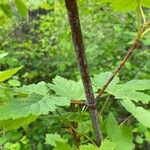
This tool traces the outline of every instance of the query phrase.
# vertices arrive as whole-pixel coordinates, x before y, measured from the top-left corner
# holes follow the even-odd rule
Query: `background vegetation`
[[[63,0],[32,1],[28,0],[26,4],[29,9],[29,16],[23,15],[15,8],[13,1],[11,4],[11,12],[3,13],[5,12],[3,7],[4,1],[0,2],[0,58],[0,69],[1,71],[22,66],[24,67],[8,81],[5,84],[11,88],[14,87],[18,87],[24,84],[37,83],[41,81],[50,82],[57,75],[77,81],[80,77],[78,69],[70,32],[67,14]],[[117,66],[134,39],[137,31],[137,18],[136,14],[132,11],[120,13],[114,11],[113,8],[106,3],[101,3],[101,1],[93,0],[79,0],[78,2],[81,24],[84,37],[85,46],[89,67],[90,73],[92,77],[100,72],[111,71]],[[39,150],[46,149],[51,149],[51,146],[45,144],[45,135],[48,133],[53,133],[57,132],[62,134],[66,138],[70,139],[71,144],[73,141],[68,133],[66,125],[62,122],[60,124],[60,116],[55,112],[46,116],[40,116],[32,123],[15,130],[1,132],[0,143],[1,149],[16,150],[26,150],[35,149]],[[133,79],[149,79],[150,75],[150,34],[147,34],[141,42],[138,49],[136,50],[123,69],[119,74],[122,84]],[[128,120],[133,129],[134,142],[136,150],[149,150],[150,146],[150,130],[145,127],[140,123],[136,122],[133,118]],[[110,96],[106,107],[103,113],[102,123],[105,124],[105,116],[107,116],[110,111],[114,113],[118,121],[121,122],[129,115],[120,104],[113,96]],[[80,113],[80,117],[84,118],[85,122],[80,129],[82,133],[85,130],[90,130],[89,127],[88,112]],[[73,113],[72,108],[65,111],[59,110],[70,121],[72,117],[77,115],[77,111]],[[146,18],[150,18],[150,10],[144,7],[144,11]],[[76,122],[79,118],[75,117],[73,121]],[[83,144],[89,141],[85,138]],[[102,108],[103,104],[99,104],[99,108]],[[119,109],[114,109],[119,106]],[[66,131],[64,130],[66,126]]]

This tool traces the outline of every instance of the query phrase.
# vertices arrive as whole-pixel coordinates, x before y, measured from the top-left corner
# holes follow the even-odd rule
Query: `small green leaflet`
[[[12,77],[15,73],[19,71],[22,67],[20,67],[18,68],[12,69],[4,71],[1,71],[0,74],[0,82],[2,82]]]
[[[13,87],[17,87],[21,86],[21,82],[15,79],[12,79],[8,81],[8,84]]]
[[[49,144],[55,147],[56,146],[56,142],[64,143],[68,142],[66,141],[68,140],[61,138],[61,136],[55,133],[56,134],[46,134],[46,144]]]
[[[112,74],[111,72],[106,72],[96,75],[94,75],[94,78],[92,80],[93,86],[94,84],[95,89],[99,89],[102,88],[102,87],[106,82]],[[112,93],[110,92],[114,91],[116,85],[119,81],[119,79],[120,78],[116,77],[114,79],[109,85],[106,90],[107,92]]]
[[[131,130],[132,131],[130,127],[124,126],[119,127],[116,120],[115,119],[115,118],[112,113],[110,113],[107,119],[107,125],[106,125],[107,127],[106,128],[109,139],[114,143],[116,147],[115,146],[115,150],[133,150],[134,146],[134,144],[132,142],[132,134]]]
[[[28,11],[27,7],[24,2],[23,0],[15,0],[15,3],[18,10],[21,16],[28,20]]]
[[[88,121],[82,121],[78,123],[78,127],[77,130],[79,134],[83,135],[93,130],[92,125],[90,120],[86,120]]]
[[[81,145],[79,149],[80,150],[99,150],[101,149],[96,146],[92,144],[87,144],[89,145]]]
[[[131,100],[127,99],[123,100],[121,103],[125,108],[125,109],[131,113],[138,121],[146,127],[150,128],[150,118],[149,120],[150,116],[150,111],[147,110],[141,107],[137,107]]]
[[[25,118],[21,118],[13,120],[13,119],[4,120],[0,121],[0,129],[1,127],[3,131],[6,131],[14,129],[18,129],[20,127],[27,125],[32,122],[36,120],[37,118],[37,116],[31,116],[33,115],[26,117]]]
[[[11,7],[7,4],[0,4],[0,7],[3,12],[7,15],[7,17],[11,18],[12,16],[12,11]]]
[[[110,3],[110,4],[114,9],[116,11],[126,11],[135,10],[136,9],[138,5],[137,0],[102,0],[102,2],[103,2],[107,3],[106,2]],[[148,0],[141,0],[141,6],[147,7],[150,8],[150,1]]]
[[[66,142],[69,140],[65,139],[64,139],[59,135],[55,133],[56,134],[46,134],[46,144],[52,145],[54,148],[54,150],[75,150]]]
[[[150,1],[148,0],[141,0],[142,6],[150,8]]]
[[[38,116],[41,115],[48,114],[51,110],[51,112],[56,110],[57,106],[68,106],[70,105],[70,101],[65,97],[61,97],[51,96],[48,95],[44,96],[36,94],[35,95],[31,95],[25,98],[19,98],[14,99],[9,102],[7,102],[0,106],[0,120],[15,119],[21,118],[22,117],[26,117],[32,115]]]
[[[109,2],[115,11],[122,11],[135,10],[137,6],[137,1],[135,0],[130,1],[132,0],[102,0],[102,2]]]
[[[56,150],[63,150],[61,149],[68,150],[74,150],[68,143],[67,145],[67,140],[62,138],[61,136],[55,133],[56,134],[46,134],[46,144],[49,144],[53,146],[53,148],[54,146]],[[102,141],[101,147],[98,147],[92,144],[85,145],[81,145],[79,149],[80,150],[114,150],[115,148],[115,147],[114,143],[113,143],[108,140],[103,140],[105,141]]]
[[[23,93],[28,95],[33,94],[37,94],[44,95],[48,94],[49,90],[50,90],[45,82],[42,81],[36,84],[24,85],[22,87],[18,88],[15,89],[16,93],[17,92]]]
[[[146,79],[148,80],[132,80],[128,82],[127,81],[124,85],[123,83],[123,87],[127,88],[127,86],[130,90],[134,90],[132,89],[137,90],[143,90],[150,89],[150,80]]]
[[[81,145],[79,150],[115,150],[115,144],[106,139],[107,140],[102,141],[101,146],[99,148],[96,146],[92,144],[85,145]]]
[[[1,59],[7,56],[8,55],[7,51],[6,53],[1,53],[0,55],[0,59]]]
[[[100,148],[100,150],[115,150],[115,144],[109,140],[105,139],[104,142],[103,140]]]
[[[136,102],[140,101],[145,104],[150,102],[150,95],[146,94],[145,94],[141,92],[140,91],[148,89],[150,89],[150,80],[132,80],[124,84],[118,85],[118,86],[117,90],[115,90],[111,93],[118,99],[130,99],[136,101]]]
[[[67,80],[59,76],[56,76],[53,80],[53,84],[49,84],[49,86],[52,90],[56,92],[56,95],[63,96],[69,98],[71,100],[81,100],[85,99],[84,91],[82,82],[80,81],[76,82],[71,80]]]
[[[73,148],[67,143],[57,142],[56,140],[56,147],[52,150],[76,150]]]
[[[118,99],[129,99],[133,100],[137,102],[140,101],[145,104],[149,103],[150,101],[150,95],[146,94],[142,92],[141,91],[145,90],[150,89],[150,80],[132,80],[126,83],[122,84],[116,84],[119,82],[119,78],[116,77],[110,84],[106,89],[106,92],[113,95]],[[106,82],[109,78],[111,74],[110,72],[107,72],[97,75],[96,74],[92,80],[95,87],[95,89],[102,88],[102,87]]]

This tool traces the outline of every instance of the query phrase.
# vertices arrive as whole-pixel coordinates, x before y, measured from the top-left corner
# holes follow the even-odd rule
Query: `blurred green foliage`
[[[10,5],[3,5],[4,0],[0,4],[0,53],[6,55],[0,59],[0,70],[21,66],[25,67],[7,83],[12,87],[18,86],[22,83],[29,84],[29,83],[38,82],[43,80],[47,82],[51,81],[52,78],[58,75],[75,80],[79,78],[79,74],[70,32],[67,15],[63,0],[41,0],[34,1],[29,0],[25,2],[25,7],[29,8],[29,12],[22,12],[23,16],[29,14],[28,20],[24,20],[19,14],[17,9],[16,9],[14,1],[10,1]],[[119,63],[127,50],[130,46],[137,32],[137,28],[136,16],[132,11],[124,13],[119,13],[113,12],[111,7],[107,4],[104,4],[96,0],[80,0],[78,1],[81,23],[89,68],[91,75],[106,71],[112,71]],[[48,117],[40,117],[33,123],[29,126],[26,126],[16,131],[11,131],[0,137],[0,145],[4,145],[3,149],[25,150],[38,149],[38,150],[51,148],[50,146],[43,144],[45,141],[45,135],[50,130],[54,132],[59,130],[59,132],[63,134],[67,132],[61,129],[61,126],[65,126],[62,119],[60,124],[60,118],[57,114],[53,114],[53,118],[50,114]],[[123,82],[132,79],[145,79],[150,77],[150,34],[147,34],[145,38],[141,41],[138,49],[134,53],[126,64],[123,70],[119,74],[119,75]],[[135,137],[135,141],[137,148],[142,149],[147,148],[150,140],[150,132],[140,124],[135,124],[134,129]],[[79,117],[74,117],[78,115],[74,113],[63,112],[61,109],[59,111],[67,118],[74,118],[73,122],[84,118],[85,123],[81,122],[81,126],[84,126],[84,130],[89,130],[89,117],[87,113],[83,114],[79,113]],[[109,112],[109,106],[112,106],[111,111],[114,111],[116,115],[121,117],[125,115],[124,110],[117,102],[108,102],[105,114]],[[144,11],[147,18],[150,18],[150,11],[145,8]],[[115,107],[120,106],[120,110],[116,111]],[[105,119],[101,118],[103,124],[105,124]],[[65,138],[70,138],[67,134]],[[114,100],[111,96],[110,98],[112,101]]]
[[[31,9],[29,12],[29,21],[25,22],[20,19],[16,18],[10,23],[8,25],[1,28],[1,34],[2,42],[6,37],[6,39],[2,44],[2,50],[10,53],[3,63],[2,68],[15,67],[22,64],[25,68],[20,76],[25,83],[36,82],[43,80],[48,81],[54,77],[57,74],[70,78],[75,78],[79,75],[72,42],[66,12],[63,1],[58,1],[52,2],[50,3],[42,3],[38,9]],[[136,16],[132,12],[126,13],[114,13],[110,8],[98,1],[85,1],[79,0],[79,7],[81,22],[88,61],[91,74],[111,70],[118,65],[121,59],[129,47],[136,34]],[[149,37],[147,40],[143,40],[140,44],[140,48],[136,51],[120,74],[121,78],[126,81],[129,78],[148,78],[150,64],[149,59]],[[149,10],[145,9],[148,18]],[[7,33],[12,36],[7,37]]]

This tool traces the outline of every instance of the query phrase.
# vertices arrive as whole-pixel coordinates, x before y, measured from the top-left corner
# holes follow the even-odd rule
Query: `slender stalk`
[[[80,142],[80,136],[77,134],[79,133],[71,129],[71,132],[73,136],[74,142],[77,147],[78,149],[80,145],[81,140]],[[76,122],[71,122],[72,127],[75,129],[77,129],[78,125],[78,123]],[[74,112],[76,111],[76,109],[75,105],[71,104],[70,107],[71,107],[71,111]]]
[[[144,33],[143,31],[142,37],[150,31],[150,29],[149,27],[147,30],[146,29]]]
[[[146,20],[142,7],[140,7],[141,14],[143,19],[144,25],[146,22]]]
[[[142,16],[141,11],[141,4],[140,6],[141,0],[137,0],[138,5],[137,8],[137,17],[138,27],[138,31],[142,30],[141,29],[141,20]]]
[[[86,135],[83,136],[86,137],[94,146],[95,144],[95,143],[91,138]]]
[[[110,97],[110,96],[109,94],[105,101],[99,114],[99,116],[102,114],[105,108],[108,101]]]
[[[137,0],[138,5],[137,8],[137,15],[138,19],[138,23],[141,27],[141,22],[142,20],[140,19],[144,19],[143,20],[144,25],[146,23],[146,19],[142,8],[141,5],[141,0]]]
[[[14,25],[16,24],[13,25],[17,27],[13,27],[15,28],[7,34],[5,35],[4,39],[1,40],[3,41],[0,41],[3,46],[4,44],[8,38],[12,36],[19,28],[23,23],[22,21],[21,23],[19,23],[18,25]]]
[[[96,101],[94,97],[93,88],[92,90],[91,82],[88,70],[87,62],[85,54],[85,50],[84,46],[83,39],[81,31],[80,22],[79,18],[77,5],[76,0],[65,0],[66,8],[67,8],[70,25],[71,26],[72,36],[74,44],[76,54],[79,67],[82,80],[84,87],[86,97],[89,110],[89,111],[91,118],[94,131],[96,138],[96,142],[97,146],[100,146],[102,140],[102,136],[98,120],[98,115],[96,107]]]
[[[61,120],[63,123],[68,125],[70,129],[70,132],[68,133],[71,133],[74,140],[74,142],[77,147],[78,148],[79,148],[80,142],[80,136],[78,136],[78,131],[76,129],[77,125],[76,127],[76,124],[72,123],[67,119],[57,110],[56,111],[61,118],[63,120]]]
[[[122,69],[125,63],[129,57],[132,53],[134,49],[136,49],[138,44],[138,40],[136,40],[131,47],[127,52],[124,58],[121,62],[119,66],[114,70],[111,76],[107,81],[98,94],[96,99],[99,99],[104,92],[105,90],[114,78],[117,73]]]
[[[102,94],[103,94],[105,90],[114,78],[119,71],[123,68],[126,62],[135,49],[138,47],[138,44],[144,32],[148,30],[146,30],[147,28],[148,26],[149,28],[150,22],[147,22],[147,24],[146,22],[138,33],[137,36],[134,41],[130,48],[128,50],[125,56],[117,68],[115,68],[115,69],[110,77],[106,82],[102,88],[101,89],[96,98],[96,100],[100,99]]]
[[[122,127],[120,126],[124,125],[124,123],[125,123],[133,116],[131,115],[129,116],[124,120],[120,123],[119,127]]]

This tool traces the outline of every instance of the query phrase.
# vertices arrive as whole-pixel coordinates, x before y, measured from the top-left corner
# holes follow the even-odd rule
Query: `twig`
[[[120,127],[127,121],[132,117],[134,116],[131,115],[129,116],[124,120],[120,123],[119,127]]]
[[[61,118],[61,120],[63,123],[68,125],[70,129],[71,130],[69,130],[72,135],[72,136],[74,140],[74,142],[77,147],[79,147],[80,141],[80,136],[78,136],[78,131],[77,131],[75,126],[73,125],[75,124],[71,124],[71,122],[67,119],[57,110],[56,111]]]
[[[138,21],[139,22],[141,22],[141,19],[143,19],[143,23],[145,24],[146,23],[146,19],[141,5],[141,0],[137,0],[138,6],[137,7]],[[141,17],[142,17],[143,18],[141,18]]]
[[[70,104],[79,105],[85,105],[85,104],[84,100],[72,100],[71,99]]]
[[[103,94],[105,90],[114,78],[119,71],[123,68],[126,62],[135,49],[138,47],[138,44],[141,38],[141,37],[145,31],[146,29],[150,24],[150,22],[149,22],[145,24],[144,24],[142,28],[137,35],[137,36],[132,45],[127,52],[125,56],[119,65],[113,72],[109,79],[108,79],[104,85],[101,89],[96,98],[96,100],[100,99],[102,94]]]
[[[99,116],[102,114],[108,101],[110,97],[110,96],[109,94],[105,101],[99,114]]]
[[[140,7],[141,14],[143,19],[144,25],[146,22],[146,20],[142,7]]]
[[[82,135],[85,137],[94,145],[96,145],[92,139],[86,135]]]
[[[83,39],[81,31],[80,22],[79,18],[77,5],[76,0],[65,0],[67,10],[72,33],[72,36],[74,44],[76,54],[79,67],[82,80],[84,87],[86,97],[88,105],[89,111],[91,118],[94,131],[96,138],[96,142],[97,146],[100,146],[102,139],[102,134],[100,128],[98,119],[98,115],[96,105],[96,101],[94,97],[93,88],[92,90],[91,82],[88,70],[87,62],[85,54],[85,50],[84,46]]]
[[[23,23],[22,21],[21,23],[16,26],[12,31],[7,34],[1,42],[3,45],[7,39],[14,34]]]

